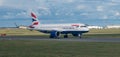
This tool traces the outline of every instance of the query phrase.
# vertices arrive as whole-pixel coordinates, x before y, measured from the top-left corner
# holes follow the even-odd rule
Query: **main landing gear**
[[[64,38],[68,38],[68,34],[66,34],[65,33]]]

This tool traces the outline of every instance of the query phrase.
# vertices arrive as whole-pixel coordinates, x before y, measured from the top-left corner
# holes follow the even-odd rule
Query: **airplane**
[[[72,34],[73,36],[81,38],[82,34],[85,33],[89,32],[89,31],[88,27],[84,24],[78,23],[64,24],[41,24],[37,17],[35,13],[31,12],[32,21],[32,25],[30,25],[28,29],[31,30],[36,30],[43,33],[50,33],[50,36],[48,37],[53,38],[59,38],[61,34],[64,34],[64,38],[68,38],[68,34]]]

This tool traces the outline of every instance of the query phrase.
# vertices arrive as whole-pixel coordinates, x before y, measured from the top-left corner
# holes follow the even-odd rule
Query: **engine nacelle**
[[[50,38],[58,38],[60,34],[60,32],[55,31],[51,31],[50,36]]]

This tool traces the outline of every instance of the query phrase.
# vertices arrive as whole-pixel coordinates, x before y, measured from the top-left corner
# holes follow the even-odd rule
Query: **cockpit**
[[[71,25],[75,28],[84,28],[88,26],[85,25],[81,25],[81,26],[77,24],[73,25]]]
[[[79,26],[82,27],[88,27],[86,26]]]

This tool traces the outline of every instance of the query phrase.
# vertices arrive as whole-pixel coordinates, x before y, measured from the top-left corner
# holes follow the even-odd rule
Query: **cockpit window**
[[[82,27],[88,27],[86,26],[79,26]]]

